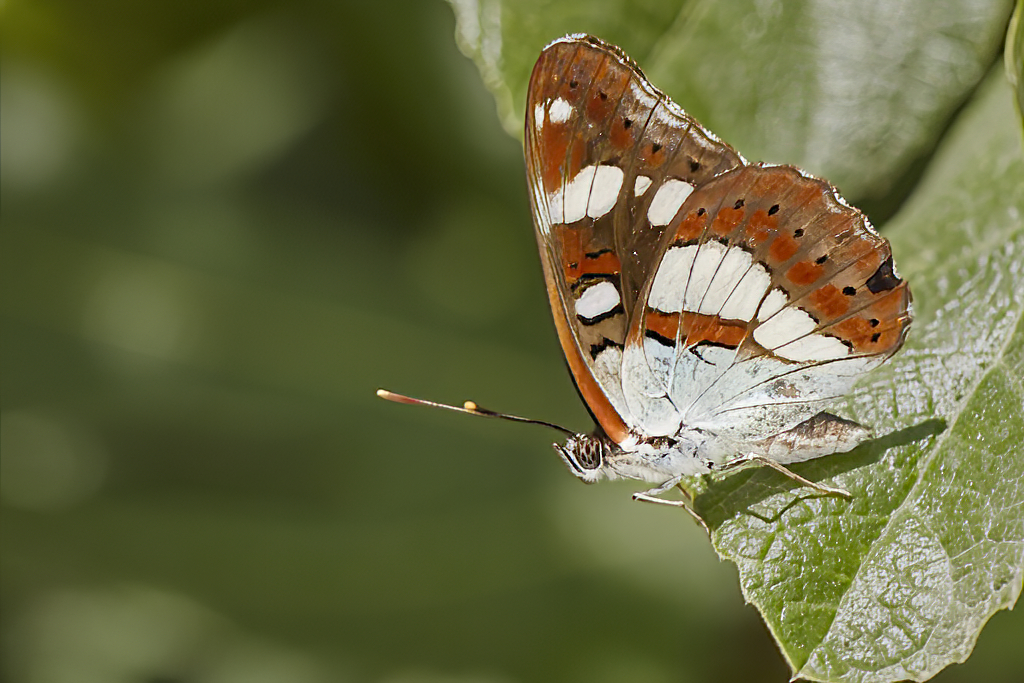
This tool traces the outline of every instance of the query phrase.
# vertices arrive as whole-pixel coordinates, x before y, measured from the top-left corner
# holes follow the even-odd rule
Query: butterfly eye
[[[564,446],[554,445],[556,451],[562,458],[571,472],[586,483],[592,483],[598,480],[603,462],[604,446],[599,439],[592,436],[582,435],[574,435],[567,440]]]
[[[600,442],[594,439],[579,440],[579,449],[577,453],[577,460],[581,467],[587,470],[595,470],[600,468],[602,464],[602,450]]]

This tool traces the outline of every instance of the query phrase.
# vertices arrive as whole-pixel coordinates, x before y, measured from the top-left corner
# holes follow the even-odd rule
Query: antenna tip
[[[376,391],[376,395],[381,398],[387,399],[390,395],[392,393],[384,389],[377,389]]]

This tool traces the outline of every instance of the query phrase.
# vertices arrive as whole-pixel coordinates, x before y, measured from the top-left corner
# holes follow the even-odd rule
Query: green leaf
[[[884,231],[915,296],[915,321],[905,350],[858,387],[844,413],[874,428],[877,438],[851,453],[798,465],[797,473],[844,487],[855,495],[852,502],[810,495],[773,471],[753,469],[713,482],[696,500],[720,556],[737,564],[743,596],[758,608],[796,677],[826,681],[926,680],[949,664],[966,660],[990,615],[1015,604],[1024,578],[1024,233],[1024,155],[1021,148],[1021,123],[1001,69],[992,70],[1012,3],[906,2],[898,5],[835,3],[692,2],[678,5],[667,18],[664,5],[609,1],[587,5],[481,2],[455,2],[460,46],[478,63],[509,131],[518,131],[529,68],[543,44],[567,31],[589,31],[625,47],[659,87],[750,158],[798,164],[837,183],[849,196],[902,207]],[[1019,47],[1007,51],[1007,64],[1019,64]]]
[[[1004,54],[1005,64],[1008,79],[1014,87],[1016,94],[1015,104],[1019,116],[1024,112],[1024,0],[1018,0],[1013,14],[1008,32]]]

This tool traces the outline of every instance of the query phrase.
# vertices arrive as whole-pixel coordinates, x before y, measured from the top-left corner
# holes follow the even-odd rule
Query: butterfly
[[[556,40],[543,50],[530,77],[525,122],[525,160],[536,237],[557,335],[576,386],[597,426],[591,434],[570,433],[565,444],[554,446],[570,471],[584,482],[623,478],[656,484],[633,498],[687,507],[687,503],[658,497],[688,477],[758,462],[826,493],[846,493],[796,476],[785,465],[851,449],[870,435],[866,427],[824,411],[830,402],[848,393],[857,379],[890,358],[903,344],[911,322],[911,290],[895,269],[889,244],[830,184],[791,166],[749,163],[651,84],[636,64],[618,48],[589,35],[575,34]],[[504,417],[467,402],[463,412]],[[391,400],[434,404],[380,391]]]

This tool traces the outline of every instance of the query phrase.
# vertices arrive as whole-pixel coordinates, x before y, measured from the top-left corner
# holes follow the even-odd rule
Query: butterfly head
[[[564,445],[554,444],[555,449],[573,474],[586,483],[595,483],[600,478],[610,447],[606,440],[597,435],[576,434],[569,437]]]

